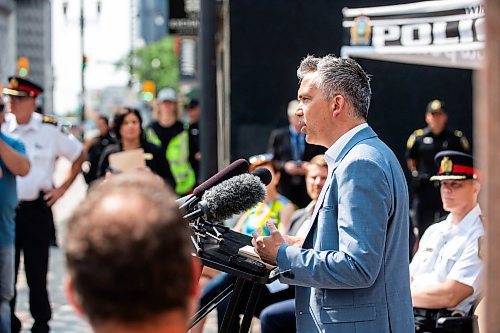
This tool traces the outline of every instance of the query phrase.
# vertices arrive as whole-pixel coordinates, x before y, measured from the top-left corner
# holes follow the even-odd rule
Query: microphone
[[[260,178],[255,175],[246,173],[236,176],[224,181],[208,190],[203,194],[202,201],[198,203],[198,208],[192,212],[184,216],[185,219],[192,220],[201,216],[205,215],[207,219],[216,222],[222,222],[232,216],[246,211],[265,199],[266,189]]]
[[[272,175],[269,169],[262,167],[264,168],[258,168],[251,172],[251,174],[257,176],[263,184],[267,186],[272,180]]]
[[[235,176],[243,174],[248,172],[249,164],[245,159],[238,159],[214,175],[198,186],[193,190],[193,193],[178,199],[176,201],[180,209],[188,208],[198,201],[206,190],[222,182]]]

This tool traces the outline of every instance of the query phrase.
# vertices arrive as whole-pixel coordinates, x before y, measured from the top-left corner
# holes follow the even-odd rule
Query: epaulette
[[[417,135],[415,136],[420,136],[424,134],[424,132],[425,134],[424,129],[418,129],[414,131],[413,134]]]
[[[50,124],[56,126],[58,125],[58,123],[57,119],[46,115],[44,115],[42,119],[42,123],[46,124]]]

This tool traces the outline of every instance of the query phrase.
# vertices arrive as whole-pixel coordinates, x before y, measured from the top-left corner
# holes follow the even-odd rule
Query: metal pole
[[[217,140],[217,116],[216,83],[216,60],[215,45],[216,23],[216,0],[204,0],[200,2],[200,29],[199,33],[200,45],[199,49],[201,93],[201,109],[200,132],[201,163],[200,172],[202,182],[217,172],[218,167]]]
[[[474,87],[475,97],[474,124],[475,144],[481,175],[481,195],[480,203],[484,216],[486,247],[485,255],[486,259],[485,270],[485,298],[481,305],[484,311],[479,314],[480,328],[480,333],[493,333],[500,332],[500,266],[497,259],[500,251],[500,226],[497,221],[500,214],[500,208],[498,201],[500,194],[500,176],[498,169],[500,162],[500,156],[498,149],[500,142],[500,114],[499,110],[500,100],[500,55],[500,41],[497,37],[500,33],[500,2],[496,0],[484,0],[486,22],[484,27],[486,38],[483,67],[476,78]]]
[[[134,40],[135,24],[136,14],[134,10],[135,9],[135,5],[134,0],[130,0],[130,32],[129,30],[130,37],[129,35],[130,41],[130,47],[128,63],[129,75],[129,79],[127,84],[128,88],[132,88],[133,83],[134,61]]]
[[[80,38],[81,60],[81,102],[80,100],[81,106],[81,121],[83,126],[85,119],[85,76],[84,78],[85,69],[84,56],[85,58],[84,47],[84,28],[85,24],[84,13],[84,7],[83,0],[80,0]]]

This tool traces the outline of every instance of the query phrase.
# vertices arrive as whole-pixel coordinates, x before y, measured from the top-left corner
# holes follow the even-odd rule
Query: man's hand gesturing
[[[262,236],[258,230],[253,233],[253,238],[252,243],[262,260],[270,264],[276,265],[276,259],[279,247],[286,241],[283,236],[277,229],[273,219],[265,222],[270,233],[270,236]]]

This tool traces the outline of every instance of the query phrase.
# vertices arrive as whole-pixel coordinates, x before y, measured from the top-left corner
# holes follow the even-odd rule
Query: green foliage
[[[142,82],[149,80],[154,80],[157,90],[167,86],[177,89],[179,78],[179,61],[174,52],[174,41],[173,37],[166,37],[157,42],[149,44],[141,48],[135,50],[117,63],[117,67],[125,67],[130,69],[130,65],[133,64],[132,69],[132,73]]]

